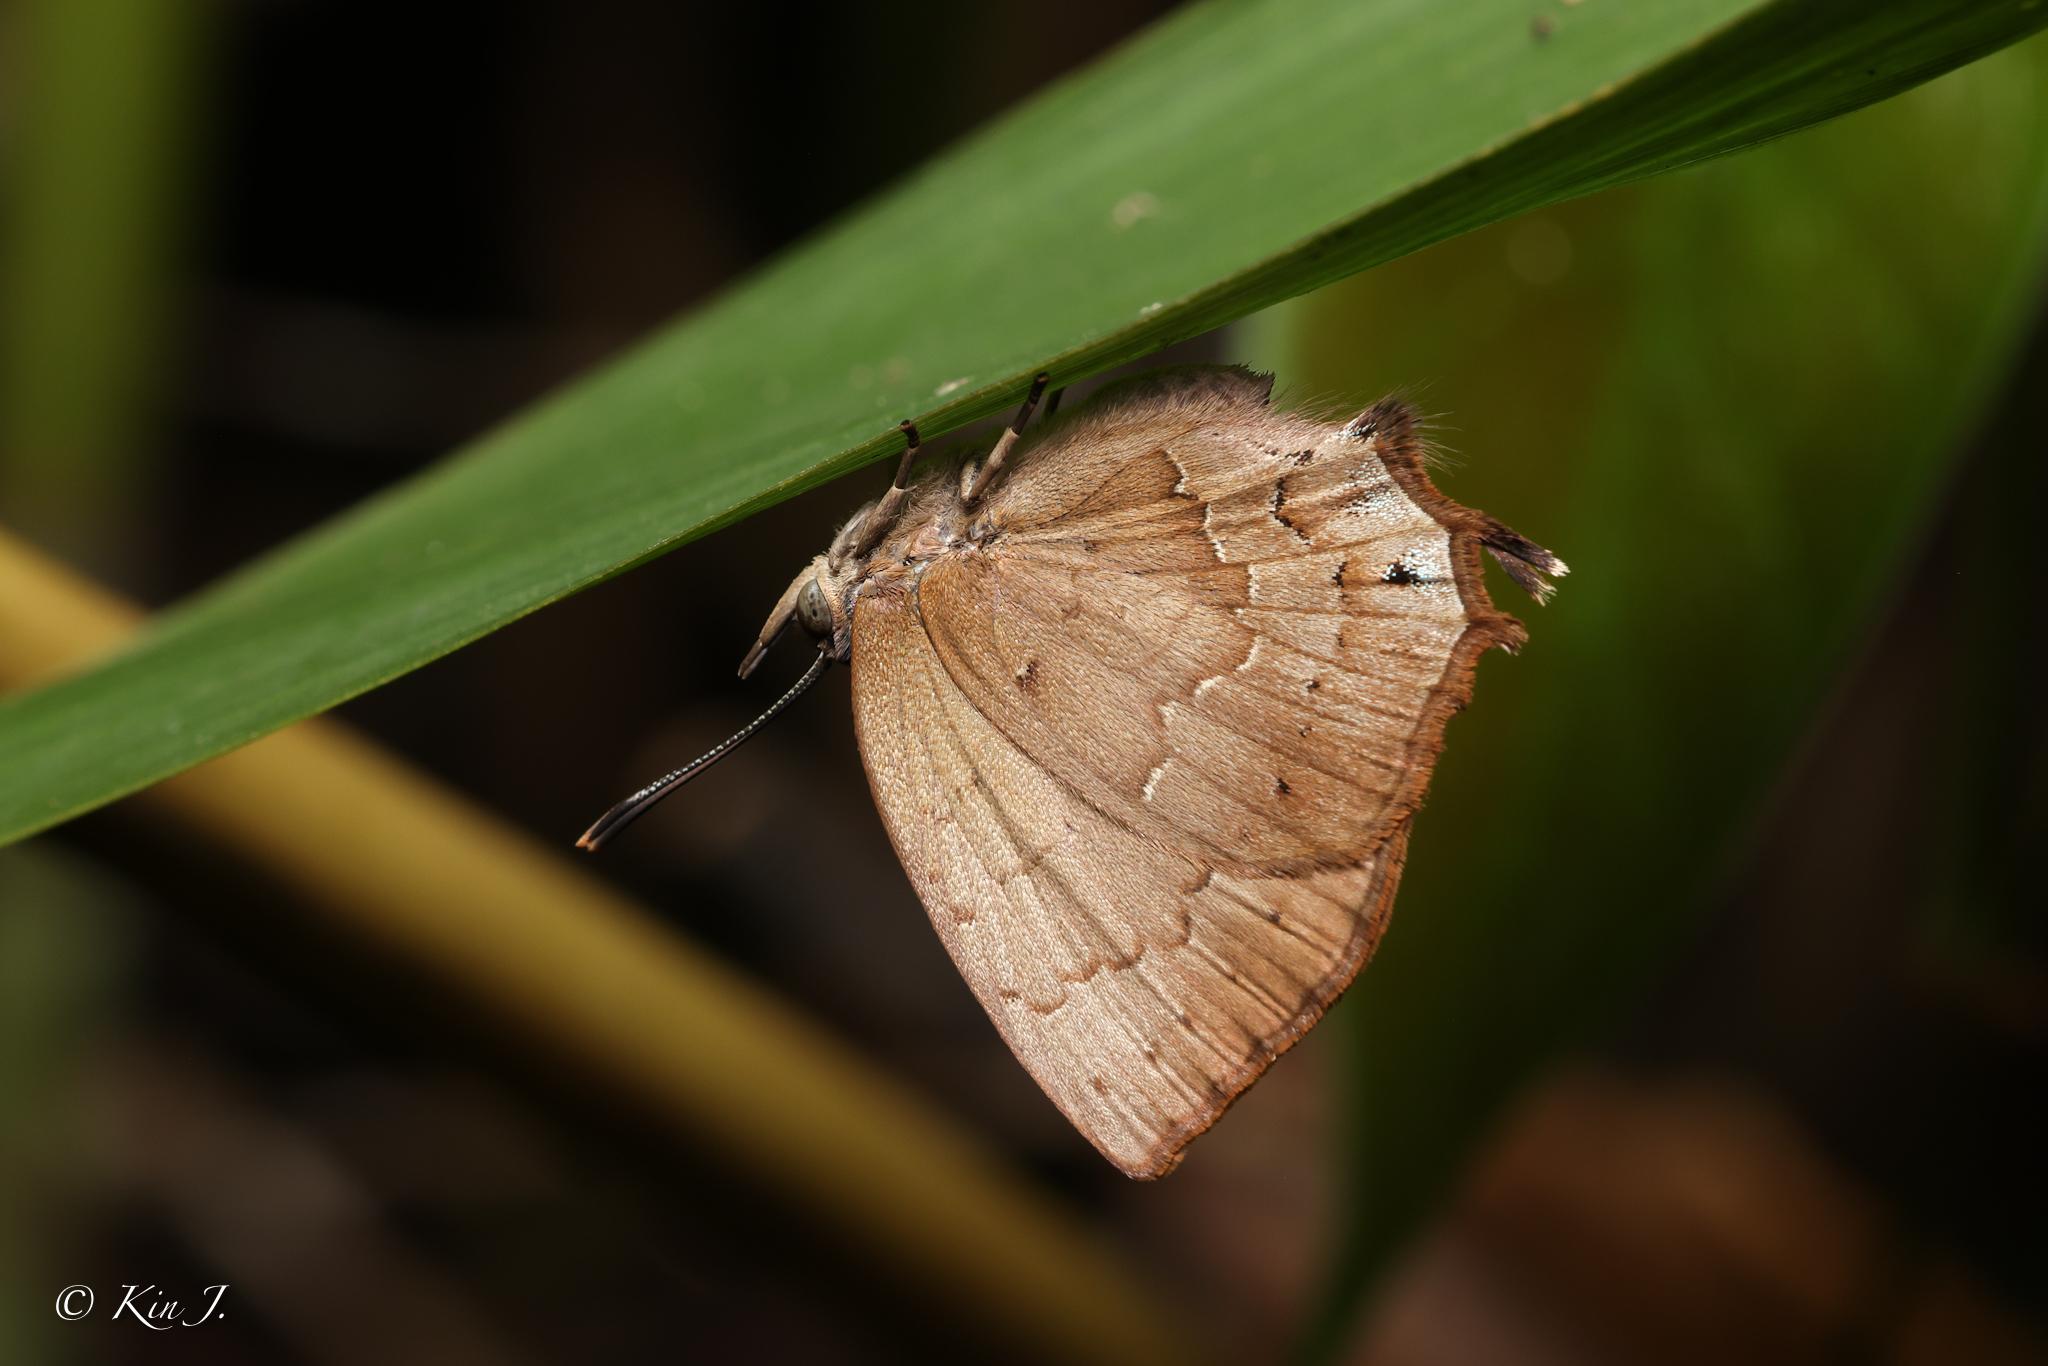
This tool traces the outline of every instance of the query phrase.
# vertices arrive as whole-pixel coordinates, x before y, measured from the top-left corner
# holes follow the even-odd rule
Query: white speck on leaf
[[[970,381],[967,376],[948,380],[937,386],[934,391],[934,397],[944,397],[966,386]]]
[[[1128,229],[1144,219],[1155,216],[1160,208],[1160,203],[1156,196],[1147,191],[1139,190],[1123,197],[1112,209],[1110,215],[1113,226],[1119,231]]]

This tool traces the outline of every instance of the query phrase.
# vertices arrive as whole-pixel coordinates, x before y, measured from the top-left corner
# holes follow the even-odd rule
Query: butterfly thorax
[[[912,593],[927,567],[945,556],[976,554],[999,536],[998,523],[983,509],[971,508],[962,496],[960,471],[955,467],[935,470],[916,481],[890,525],[870,547],[861,548],[869,520],[878,514],[879,500],[862,506],[839,530],[826,552],[814,558],[797,576],[772,615],[764,637],[793,615],[818,641],[820,650],[839,663],[851,662],[852,624],[856,605],[863,597]]]

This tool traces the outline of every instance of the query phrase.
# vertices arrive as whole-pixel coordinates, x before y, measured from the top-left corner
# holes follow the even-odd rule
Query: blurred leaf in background
[[[1459,500],[1488,509],[1565,555],[1575,570],[1551,607],[1532,611],[1528,651],[1483,665],[1478,706],[1454,725],[1435,794],[1419,826],[1395,930],[1341,1017],[1357,1039],[1349,1233],[1310,1337],[1312,1357],[1335,1350],[1362,1296],[1445,1190],[1501,1105],[1536,1065],[1612,1021],[1693,921],[1942,500],[1953,459],[2038,306],[2048,222],[2048,46],[2036,39],[1883,107],[1712,168],[1522,217],[1331,288],[1256,321],[1249,352],[1302,394],[1357,404],[1402,387],[1443,418],[1436,435],[1453,457],[1440,482]]]
[[[9,524],[36,527],[47,547],[107,573],[137,553],[130,541],[151,488],[145,475],[154,441],[151,422],[166,376],[165,343],[186,202],[193,190],[191,144],[211,17],[209,5],[148,0],[24,0],[0,17],[0,41],[8,50],[8,124],[4,131],[5,222],[0,237],[0,277],[6,296],[0,311],[0,508]]]
[[[0,850],[0,1066],[0,1164],[0,1359],[25,1362],[57,1360],[51,1300],[62,1286],[78,1280],[77,1262],[94,1237],[90,1217],[103,1175],[89,1141],[87,1113],[98,1048],[116,1030],[137,905],[113,876],[59,850]]]

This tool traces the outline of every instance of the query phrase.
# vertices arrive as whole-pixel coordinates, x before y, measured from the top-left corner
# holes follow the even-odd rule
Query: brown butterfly
[[[1043,375],[985,461],[909,479],[919,440],[913,426],[892,488],[856,515],[780,598],[740,671],[746,676],[793,619],[818,642],[819,656],[797,686],[732,740],[619,804],[578,841],[590,849],[754,733],[836,660],[851,663],[858,740],[875,799],[901,860],[953,959],[1012,1050],[1074,1125],[1126,1174],[1157,1178],[1347,988],[1383,934],[1412,828],[1450,716],[1467,704],[1478,654],[1523,643],[1524,627],[1492,606],[1482,579],[1481,547],[1540,602],[1565,564],[1492,518],[1449,502],[1428,481],[1410,409],[1390,399],[1336,425],[1270,409],[1271,379],[1236,367],[1161,369],[1115,385],[1022,436],[1047,382]]]

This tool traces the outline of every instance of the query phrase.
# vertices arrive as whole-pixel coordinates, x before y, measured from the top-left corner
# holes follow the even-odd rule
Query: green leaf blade
[[[2048,23],[2037,8],[1910,3],[1864,8],[1714,0],[1558,9],[1542,34],[1523,0],[1458,5],[1275,0],[1193,7],[938,159],[878,200],[646,345],[432,470],[257,563],[166,616],[134,647],[90,672],[0,704],[0,840],[22,837],[377,686],[569,593],[888,452],[904,415],[937,434],[997,411],[1042,367],[1073,380],[1488,221],[1764,139],[1891,93]]]

